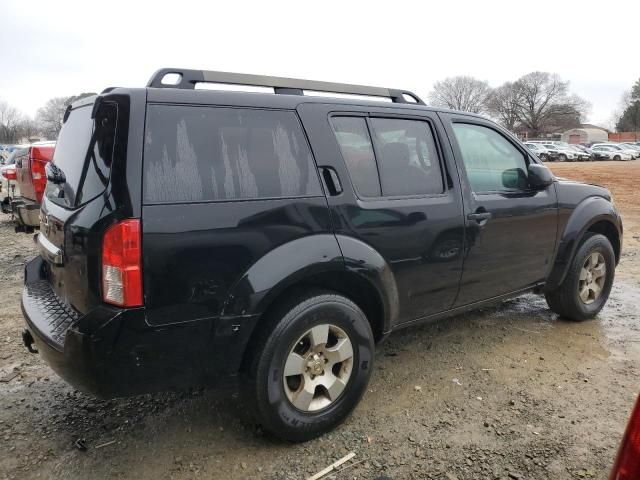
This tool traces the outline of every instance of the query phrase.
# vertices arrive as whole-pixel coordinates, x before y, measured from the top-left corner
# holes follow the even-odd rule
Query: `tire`
[[[548,155],[544,154],[541,154],[540,157],[541,161],[546,162],[550,159],[549,158]]]
[[[614,155],[613,160],[615,161],[619,161],[621,160],[621,156],[619,155]]]
[[[567,161],[567,156],[564,154],[560,154],[558,158],[559,161]]]
[[[358,306],[347,298],[331,292],[317,291],[310,294],[300,295],[281,305],[268,318],[248,368],[247,400],[253,404],[258,423],[269,433],[281,439],[293,442],[300,442],[312,439],[336,427],[352,412],[365,391],[372,371],[374,352],[373,334],[366,316]],[[325,347],[317,346],[314,354],[313,344],[320,345],[314,338],[323,339],[324,329],[323,325],[328,325]],[[337,392],[334,399],[324,384],[331,385],[331,390]],[[340,362],[332,363],[338,358],[347,357],[350,352],[352,357]],[[291,372],[304,372],[284,377],[287,370]],[[340,356],[329,351],[336,349],[343,352]],[[347,349],[345,338],[350,342],[351,350]]]
[[[590,319],[596,316],[604,306],[609,296],[613,282],[615,270],[615,255],[610,242],[604,235],[590,233],[585,238],[575,254],[563,283],[557,289],[545,293],[546,300],[552,311],[567,319],[575,321],[582,321]],[[589,277],[584,278],[583,268],[589,260],[597,257],[599,259],[596,265],[600,265],[600,258],[605,267],[605,272],[600,278],[593,274]],[[582,299],[579,292],[585,292],[585,283],[587,287],[593,283],[586,283],[592,278],[601,292],[596,296],[594,292],[587,288],[587,299]],[[592,271],[596,272],[599,268],[595,266]]]

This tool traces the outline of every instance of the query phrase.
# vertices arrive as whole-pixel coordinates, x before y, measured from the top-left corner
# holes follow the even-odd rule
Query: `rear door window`
[[[144,158],[144,199],[146,203],[190,202],[310,196],[323,195],[310,149],[295,112],[236,108],[164,105],[149,105],[147,112],[147,121]]]
[[[332,117],[332,125],[342,154],[357,192],[363,197],[381,197],[381,188],[373,148],[364,117]]]
[[[51,201],[68,208],[85,203],[103,192],[109,181],[117,123],[117,106],[112,103],[102,103],[96,113],[95,120],[91,119],[92,105],[82,106],[71,111],[59,135],[52,162],[64,173],[65,183],[57,185],[47,181],[46,195]]]
[[[388,196],[404,196],[438,194],[443,192],[443,181],[438,154],[433,134],[428,123],[424,121],[411,120],[405,119],[371,118],[372,133],[378,155],[383,195]]]

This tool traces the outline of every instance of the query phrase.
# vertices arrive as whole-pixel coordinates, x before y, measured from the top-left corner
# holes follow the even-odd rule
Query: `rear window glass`
[[[333,117],[332,123],[337,140],[356,189],[359,194],[366,197],[377,197],[381,195],[381,190],[378,172],[372,144],[369,135],[365,118],[359,117]]]
[[[58,185],[47,182],[46,195],[52,201],[66,207],[72,207],[83,203],[95,197],[103,192],[109,180],[117,122],[117,105],[110,103],[102,103],[96,114],[95,122],[91,119],[92,105],[85,106],[72,110],[63,126],[58,138],[52,162],[64,173],[65,183]]]
[[[300,196],[316,196],[322,194],[316,169],[299,121],[293,112],[232,108],[150,105],[148,109],[145,145],[144,198],[146,203],[270,198]]]

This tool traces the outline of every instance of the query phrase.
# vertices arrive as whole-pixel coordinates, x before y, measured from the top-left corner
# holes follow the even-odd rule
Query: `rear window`
[[[63,126],[58,138],[52,162],[64,173],[66,183],[57,185],[47,181],[46,195],[50,200],[62,206],[69,207],[77,206],[90,200],[103,192],[109,181],[117,121],[117,105],[110,103],[102,103],[97,111],[95,121],[91,119],[92,105],[85,106],[72,110]]]
[[[160,105],[148,106],[144,161],[144,198],[146,203],[159,203],[310,196],[317,196],[322,194],[316,169],[299,121],[294,112],[251,109]]]

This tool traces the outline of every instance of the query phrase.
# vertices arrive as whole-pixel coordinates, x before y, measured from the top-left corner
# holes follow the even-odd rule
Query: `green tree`
[[[638,79],[633,86],[630,93],[625,93],[623,102],[624,100],[625,107],[616,124],[616,128],[617,132],[640,131],[640,79]]]

